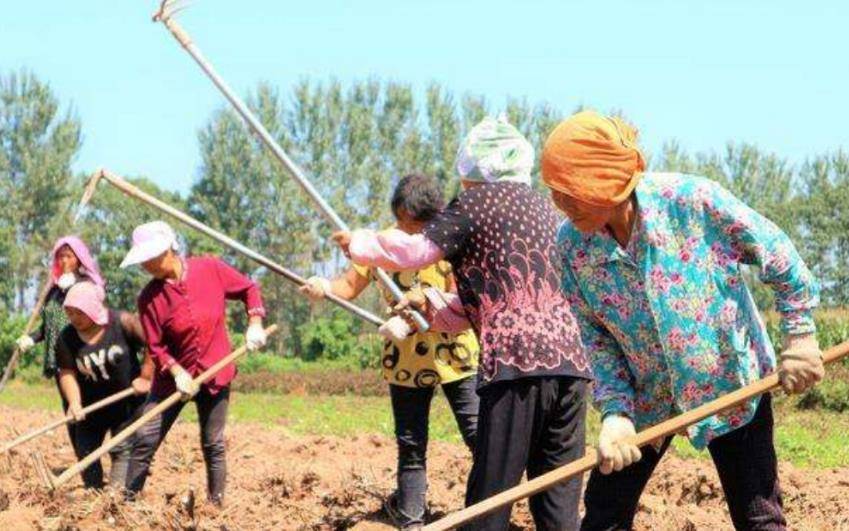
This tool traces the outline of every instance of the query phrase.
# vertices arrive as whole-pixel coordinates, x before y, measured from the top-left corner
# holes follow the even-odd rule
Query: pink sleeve
[[[438,262],[443,258],[443,251],[422,234],[409,234],[397,229],[390,229],[379,232],[366,229],[353,230],[349,250],[352,261],[356,264],[371,267],[376,267],[390,271],[417,270]]]
[[[426,318],[431,325],[433,331],[454,334],[465,332],[471,328],[471,324],[468,319],[459,297],[456,293],[445,292],[432,288],[427,288],[423,291],[429,302],[428,311]]]

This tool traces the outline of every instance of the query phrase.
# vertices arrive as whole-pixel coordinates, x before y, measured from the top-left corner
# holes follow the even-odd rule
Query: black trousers
[[[398,499],[398,509],[403,519],[402,525],[423,523],[425,511],[427,486],[426,467],[430,405],[436,388],[416,388],[390,385],[390,394],[395,425],[395,432],[398,451],[397,485]],[[441,385],[465,443],[472,450],[477,431],[479,398],[476,392],[477,377],[471,377]]]
[[[226,486],[226,462],[224,433],[229,401],[229,388],[224,388],[214,395],[210,394],[207,387],[203,386],[198,394],[193,399],[196,405],[200,424],[202,449],[206,468],[208,498],[215,501],[222,501]],[[132,450],[126,484],[128,494],[132,497],[143,489],[155,453],[178,417],[186,402],[180,402],[143,426],[138,433]],[[142,410],[148,411],[157,405],[163,398],[150,395]]]
[[[750,423],[711,441],[708,447],[722,485],[734,527],[739,530],[764,530],[775,531],[787,529],[783,512],[777,470],[777,461],[773,439],[773,419],[770,394],[762,397],[755,414]],[[627,530],[632,529],[639,498],[656,466],[671,443],[671,437],[666,439],[659,451],[651,447],[644,447],[640,461],[620,471],[605,475],[595,470],[591,473],[585,495],[586,514],[581,529],[587,531]]]
[[[472,471],[467,489],[466,506],[473,504],[518,484],[526,470],[528,478],[533,478],[582,457],[585,451],[586,379],[559,376],[555,377],[531,377],[491,384],[480,390],[481,399],[477,440]],[[572,531],[578,528],[578,509],[582,480],[580,476],[531,497],[529,502],[536,529],[540,531]],[[482,517],[463,528],[469,530],[503,531],[508,529],[512,507],[507,507]]]
[[[80,423],[75,424],[74,434],[75,438],[74,450],[79,461],[101,446],[108,432],[113,436],[121,431],[136,419],[141,408],[138,403],[134,406],[130,404],[119,403],[100,411],[93,413]],[[135,437],[130,437],[109,451],[111,461],[109,485],[114,488],[123,489],[125,485],[130,457]],[[103,488],[103,469],[100,461],[96,461],[82,472],[82,477],[85,487],[99,489]]]

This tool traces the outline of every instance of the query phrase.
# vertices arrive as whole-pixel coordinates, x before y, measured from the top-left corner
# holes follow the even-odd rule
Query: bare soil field
[[[228,496],[223,510],[205,503],[205,482],[197,428],[192,422],[179,421],[159,452],[147,488],[139,502],[125,503],[109,492],[96,493],[83,490],[78,479],[52,494],[39,482],[28,455],[33,449],[41,452],[56,473],[74,461],[63,429],[18,448],[0,474],[0,530],[112,530],[116,529],[279,530],[392,530],[381,508],[383,499],[394,489],[395,441],[378,435],[344,438],[291,436],[285,429],[238,422],[228,426],[229,476]],[[641,502],[637,525],[640,530],[711,530],[731,528],[717,476],[707,460],[686,460],[670,455],[661,463]],[[781,464],[785,505],[791,529],[820,530],[849,529],[849,467],[830,470],[807,470]],[[461,507],[470,458],[461,446],[433,441],[429,454],[430,508],[433,519]],[[47,412],[27,411],[2,406],[0,410],[4,438],[41,425],[52,418]],[[513,529],[534,529],[525,504],[519,504],[514,511]]]

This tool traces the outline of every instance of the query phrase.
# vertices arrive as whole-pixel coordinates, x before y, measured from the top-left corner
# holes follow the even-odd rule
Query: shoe
[[[404,514],[398,507],[398,494],[397,491],[391,494],[384,502],[383,506],[385,511],[398,529],[404,531],[418,531],[423,529],[423,522],[411,522],[411,518]]]

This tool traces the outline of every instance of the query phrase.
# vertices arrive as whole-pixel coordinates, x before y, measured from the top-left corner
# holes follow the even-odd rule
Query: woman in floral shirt
[[[719,397],[775,371],[775,353],[742,275],[742,265],[754,266],[761,280],[773,289],[787,343],[777,363],[781,382],[787,392],[802,392],[821,379],[824,371],[811,313],[818,301],[818,286],[789,239],[779,228],[714,182],[700,177],[667,173],[644,173],[644,158],[635,144],[636,131],[620,120],[583,111],[558,126],[546,142],[542,160],[543,177],[557,206],[569,216],[558,234],[565,266],[563,289],[577,311],[596,380],[595,399],[604,419],[599,444],[602,471],[593,471],[586,491],[584,529],[630,529],[641,492],[672,438],[643,450],[621,440],[644,428]],[[772,433],[773,423],[769,394],[693,425],[686,433],[696,448],[709,448],[724,488],[734,526],[739,529],[785,529]]]

